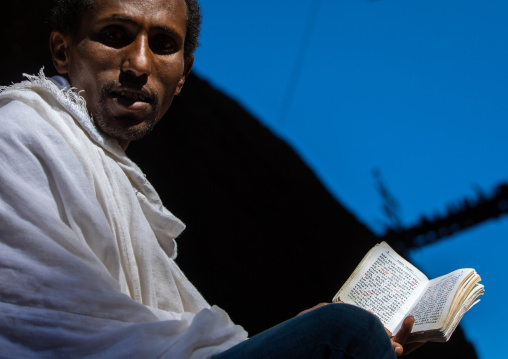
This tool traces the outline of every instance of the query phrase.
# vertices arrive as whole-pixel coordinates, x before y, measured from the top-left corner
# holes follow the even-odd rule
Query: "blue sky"
[[[379,170],[386,185],[399,202],[403,224],[409,226],[414,224],[422,214],[444,213],[446,206],[467,197],[474,198],[477,187],[489,194],[495,185],[508,180],[508,170],[504,164],[508,153],[508,66],[508,2],[501,0],[480,1],[466,0],[275,0],[201,0],[204,18],[201,46],[196,54],[195,71],[214,85],[236,99],[267,126],[293,146],[338,200],[374,231],[381,234],[385,222],[372,171]],[[499,357],[505,350],[502,338],[508,336],[508,330],[500,321],[507,316],[498,312],[508,291],[498,267],[502,266],[507,248],[508,218],[501,218],[412,253],[412,261],[432,278],[461,267],[473,267],[479,272],[486,287],[486,296],[462,319],[466,335],[475,343],[480,359]]]

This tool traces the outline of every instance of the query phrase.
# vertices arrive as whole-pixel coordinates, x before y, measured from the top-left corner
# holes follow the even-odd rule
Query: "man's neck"
[[[130,142],[129,140],[118,140],[118,142],[123,151],[125,152]]]

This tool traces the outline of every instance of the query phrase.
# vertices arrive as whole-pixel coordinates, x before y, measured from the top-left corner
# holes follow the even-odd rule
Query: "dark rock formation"
[[[159,192],[165,204],[189,225],[179,241],[180,254],[177,261],[210,301],[228,309],[233,318],[254,332],[285,319],[320,301],[329,301],[365,253],[376,241],[375,236],[332,197],[292,149],[272,134],[237,104],[196,77],[191,76],[182,95],[176,98],[170,110],[151,135],[139,142],[132,143],[128,153],[140,165]]]
[[[177,262],[210,302],[225,308],[235,321],[243,325],[253,334],[294,315],[300,311],[321,301],[328,301],[347,278],[363,256],[379,239],[328,193],[321,183],[291,148],[275,136],[235,102],[197,77],[192,76],[154,132],[141,141],[132,143],[127,153],[140,165],[159,192],[166,206],[187,223],[188,227],[178,241],[180,253]],[[476,358],[474,347],[466,341],[459,327],[448,344],[431,343],[409,356],[415,358]]]

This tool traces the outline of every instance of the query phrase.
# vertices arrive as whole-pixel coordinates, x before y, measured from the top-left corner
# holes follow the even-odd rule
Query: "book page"
[[[413,315],[415,319],[415,324],[413,328],[413,332],[431,329],[437,329],[442,327],[449,311],[455,294],[462,281],[471,273],[471,269],[460,269],[451,273],[434,279],[430,281],[425,291],[414,307],[411,309],[409,314]]]
[[[357,272],[355,278],[347,282],[347,286],[337,293],[340,300],[363,308],[378,316],[385,327],[391,331],[398,325],[423,291],[428,282],[427,278],[419,271],[390,248],[386,243],[382,243],[377,248],[363,264],[363,268]]]
[[[484,294],[484,287],[482,284],[476,283],[474,287],[471,291],[467,296],[461,308],[457,313],[453,319],[449,319],[451,324],[448,328],[445,333],[445,338],[449,338],[459,323],[465,313],[481,300],[477,298]]]

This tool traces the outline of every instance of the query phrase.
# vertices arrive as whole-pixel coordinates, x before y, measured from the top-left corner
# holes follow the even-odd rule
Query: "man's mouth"
[[[116,98],[119,104],[129,107],[137,103],[148,104],[153,104],[154,100],[152,95],[148,91],[144,90],[136,90],[123,88],[119,88],[111,91],[111,97]]]

